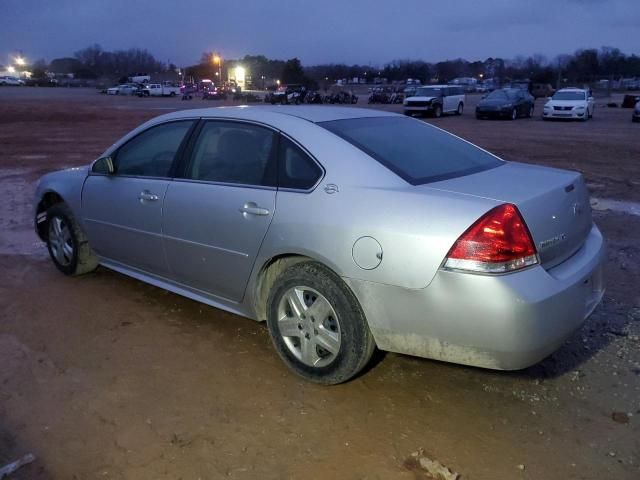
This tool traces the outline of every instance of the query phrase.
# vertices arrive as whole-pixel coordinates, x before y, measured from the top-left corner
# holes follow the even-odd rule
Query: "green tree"
[[[286,84],[303,84],[307,83],[307,77],[306,77],[300,61],[297,57],[286,61],[282,69],[281,78],[282,82]]]

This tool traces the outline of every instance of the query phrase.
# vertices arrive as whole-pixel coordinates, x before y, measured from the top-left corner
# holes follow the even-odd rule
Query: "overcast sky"
[[[145,47],[161,61],[170,61],[181,66],[197,63],[203,51],[219,51],[224,58],[238,58],[247,54],[263,54],[271,58],[300,58],[305,65],[324,63],[356,63],[381,65],[394,59],[418,59],[434,61],[460,57],[473,60],[499,56],[505,58],[540,53],[549,57],[587,47],[616,46],[624,52],[640,54],[640,0],[383,0],[318,0],[311,2],[303,0],[232,0],[0,0],[0,64],[6,64],[10,55],[21,50],[29,60],[72,56],[73,52],[97,42],[106,50]]]

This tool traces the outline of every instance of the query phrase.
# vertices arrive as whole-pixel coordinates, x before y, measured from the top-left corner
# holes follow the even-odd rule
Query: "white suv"
[[[466,98],[463,86],[441,85],[426,86],[418,87],[414,95],[404,100],[404,114],[411,115],[418,113],[423,114],[430,114],[436,117],[440,117],[444,113],[453,113],[462,115]]]
[[[594,100],[589,90],[574,88],[566,88],[557,91],[547,102],[544,106],[543,113],[543,119],[546,120],[552,118],[577,119],[585,121],[593,116],[594,106]]]

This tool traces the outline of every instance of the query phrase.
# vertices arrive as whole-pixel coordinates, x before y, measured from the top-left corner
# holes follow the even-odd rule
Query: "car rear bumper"
[[[598,228],[594,224],[586,241],[579,251],[563,263],[549,270],[536,266],[516,273],[501,275],[479,275],[440,270],[430,285],[425,289],[413,290],[350,279],[345,279],[360,301],[379,349],[451,362],[494,369],[515,370],[533,365],[558,349],[568,337],[578,329],[599,303],[604,293],[603,277],[604,241]]]

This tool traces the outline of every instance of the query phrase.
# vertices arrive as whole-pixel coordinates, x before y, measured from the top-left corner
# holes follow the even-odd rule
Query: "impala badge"
[[[327,194],[331,194],[338,193],[339,191],[339,189],[337,185],[332,183],[325,185],[324,190]]]
[[[562,234],[558,235],[546,240],[539,242],[539,249],[540,251],[545,250],[554,246],[562,242],[566,241],[566,234],[562,233]]]

